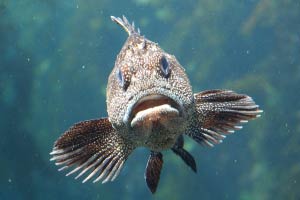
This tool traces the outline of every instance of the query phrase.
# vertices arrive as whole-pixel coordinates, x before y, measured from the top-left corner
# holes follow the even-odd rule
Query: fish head
[[[188,78],[184,70],[174,56],[167,53],[156,43],[151,41],[140,35],[140,33],[135,31],[133,25],[129,24],[126,18],[111,18],[123,27],[129,34],[128,38],[117,57],[114,67],[109,77],[107,88],[107,103],[109,119],[115,129],[134,129],[151,130],[152,126],[163,127],[169,130],[174,129],[178,130],[178,126],[184,122],[193,103],[193,98],[192,89]]]

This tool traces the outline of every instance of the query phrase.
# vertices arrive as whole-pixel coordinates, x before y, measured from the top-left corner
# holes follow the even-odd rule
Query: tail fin
[[[226,137],[221,133],[226,134],[234,133],[234,131],[242,128],[243,127],[238,125],[238,124],[247,122],[252,119],[259,117],[262,110],[260,110],[258,105],[256,105],[252,98],[246,95],[242,94],[238,94],[232,91],[228,90],[208,90],[210,91],[205,91],[195,94],[194,95],[196,106],[196,117],[195,117],[189,132],[186,134],[193,138],[197,142],[212,146],[221,142]]]
[[[76,166],[73,170],[68,173],[67,176],[76,172],[81,171],[76,177],[75,180],[85,173],[90,170],[89,175],[82,181],[85,182],[98,173],[97,178],[92,182],[96,182],[103,178],[102,184],[110,180],[112,181],[117,177],[127,158],[134,148],[134,146],[119,135],[113,128],[107,118],[102,118],[100,119],[85,121],[77,123],[68,130],[55,142],[53,150],[50,155],[54,156],[50,159],[56,161],[56,165],[62,165],[64,166],[58,170],[60,171],[71,167]]]

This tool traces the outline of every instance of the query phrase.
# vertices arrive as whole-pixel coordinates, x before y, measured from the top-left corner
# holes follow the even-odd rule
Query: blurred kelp
[[[146,0],[116,1],[74,0],[70,1],[46,0],[42,1],[32,0],[0,0],[0,123],[1,131],[0,199],[120,199],[148,199],[152,196],[147,190],[142,176],[147,158],[144,148],[132,155],[116,181],[105,185],[89,183],[85,184],[59,173],[53,163],[49,162],[49,153],[56,138],[73,123],[81,120],[106,116],[105,92],[107,79],[117,54],[126,38],[126,34],[110,21],[109,15],[120,16],[124,14],[138,26],[146,37],[157,42],[167,51],[175,55],[189,75],[195,91],[216,88],[228,88],[253,96],[264,110],[262,118],[252,123],[245,125],[244,129],[229,137],[221,144],[212,149],[194,147],[198,145],[188,140],[187,147],[195,156],[199,167],[198,174],[194,175],[178,158],[167,151],[159,189],[154,197],[158,199],[196,199],[200,198],[207,199],[300,199],[300,163],[299,158],[300,146],[300,103],[299,99],[300,83],[300,2],[296,0],[256,0],[238,1],[204,0],[170,1]]]

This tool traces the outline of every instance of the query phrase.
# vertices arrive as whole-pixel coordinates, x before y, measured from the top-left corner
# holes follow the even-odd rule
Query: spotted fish
[[[93,178],[93,182],[102,181],[102,183],[112,181],[117,177],[129,155],[137,148],[142,147],[149,149],[149,157],[145,172],[146,183],[153,194],[156,190],[159,182],[163,161],[162,151],[170,149],[177,155],[196,173],[196,163],[193,157],[184,147],[184,134],[198,143],[210,146],[221,143],[225,136],[242,128],[241,124],[260,116],[261,111],[250,96],[238,94],[230,90],[211,90],[194,93],[187,75],[184,69],[173,55],[168,54],[158,44],[151,41],[140,34],[140,30],[135,28],[134,23],[130,24],[126,18],[117,18],[112,16],[111,19],[123,28],[129,36],[116,59],[114,67],[109,77],[107,87],[107,105],[108,117],[84,121],[77,123],[71,127],[57,139],[50,154],[57,165],[63,166],[58,170],[69,169],[67,176],[77,173],[76,179],[85,175],[83,183]]]

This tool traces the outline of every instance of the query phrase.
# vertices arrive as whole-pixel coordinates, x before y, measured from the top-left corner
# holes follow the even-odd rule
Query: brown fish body
[[[57,165],[64,165],[60,170],[76,166],[67,175],[80,172],[76,177],[77,178],[89,172],[83,183],[95,176],[94,183],[102,179],[102,182],[113,181],[118,175],[130,153],[138,147],[145,147],[151,150],[145,173],[145,179],[150,190],[154,193],[157,187],[163,162],[163,157],[161,151],[170,149],[184,161],[196,173],[196,164],[192,155],[184,149],[184,140],[183,135],[187,135],[198,143],[205,144],[209,146],[222,142],[226,135],[242,128],[239,124],[258,117],[261,112],[251,97],[228,90],[209,90],[194,94],[188,78],[184,70],[175,57],[162,50],[158,44],[151,41],[140,35],[140,31],[135,31],[134,24],[130,24],[126,18],[118,18],[112,17],[113,21],[120,25],[129,35],[116,60],[115,65],[108,79],[107,92],[107,98],[108,118],[85,121],[77,123],[64,133],[55,143],[51,154]]]
[[[174,56],[172,56],[163,51],[157,44],[148,40],[136,32],[130,33],[130,35],[119,54],[115,63],[115,66],[109,77],[107,89],[107,103],[109,119],[113,127],[119,131],[125,137],[131,140],[137,146],[143,146],[155,151],[159,151],[171,148],[180,134],[184,133],[188,125],[189,118],[195,110],[194,99],[191,86],[188,77]],[[167,68],[168,72],[166,74],[163,67]]]

